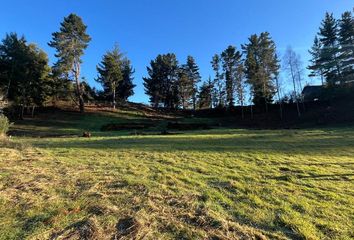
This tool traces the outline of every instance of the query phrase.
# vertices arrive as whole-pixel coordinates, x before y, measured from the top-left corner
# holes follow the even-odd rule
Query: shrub
[[[10,125],[10,123],[8,119],[5,115],[0,114],[0,136],[4,136],[9,129]]]

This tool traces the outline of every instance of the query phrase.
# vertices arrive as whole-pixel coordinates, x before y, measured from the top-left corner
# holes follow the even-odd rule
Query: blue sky
[[[61,0],[52,1],[44,0],[5,0],[1,2],[0,19],[0,31],[2,39],[9,32],[16,32],[25,36],[29,42],[34,42],[48,53],[51,62],[55,62],[54,51],[47,44],[51,38],[51,33],[58,30],[60,22],[70,13],[75,13],[81,16],[88,27],[88,32],[91,36],[92,40],[83,58],[82,75],[86,77],[91,85],[98,86],[93,79],[97,76],[96,67],[103,54],[117,43],[131,60],[136,71],[135,75],[136,93],[130,100],[138,102],[147,102],[142,83],[142,77],[146,75],[146,67],[152,59],[161,53],[175,52],[180,62],[184,62],[188,54],[194,56],[200,67],[201,73],[204,79],[213,74],[210,64],[211,57],[216,53],[220,52],[230,44],[238,47],[242,44],[247,42],[247,38],[252,34],[268,30],[276,43],[279,53],[283,53],[289,44],[300,54],[305,66],[309,58],[307,51],[311,45],[320,23],[326,11],[333,12],[337,18],[342,12],[353,9],[353,2],[348,0],[298,0],[294,1],[280,0],[174,0],[84,0],[79,1]]]

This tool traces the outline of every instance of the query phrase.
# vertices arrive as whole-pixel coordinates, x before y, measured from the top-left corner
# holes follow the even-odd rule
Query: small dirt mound
[[[102,239],[101,232],[96,219],[94,218],[90,218],[73,224],[69,226],[62,231],[58,233],[53,234],[51,238],[49,239],[54,240],[64,239],[67,240],[97,240]]]
[[[120,219],[116,225],[117,234],[117,238],[121,237],[125,237],[129,236],[129,237],[133,238],[133,236],[137,235],[138,232],[141,227],[141,225],[135,218],[131,217],[128,217]]]
[[[82,137],[87,138],[91,138],[92,135],[91,132],[83,132]]]

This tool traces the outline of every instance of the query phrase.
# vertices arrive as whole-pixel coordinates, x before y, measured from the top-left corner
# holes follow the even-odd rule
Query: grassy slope
[[[43,120],[26,121],[14,126],[17,130],[38,135],[80,133],[84,129],[94,131],[94,137],[90,139],[73,137],[45,138],[15,137],[8,141],[0,141],[0,239],[31,239],[95,237],[101,239],[114,237],[125,239],[135,238],[157,239],[203,239],[207,238],[220,239],[254,238],[327,239],[354,239],[354,128],[260,131],[223,129],[190,132],[178,135],[164,136],[151,135],[130,137],[129,132],[117,133],[103,133],[97,132],[102,124],[110,122],[142,121],[145,117],[138,112],[122,112],[117,114],[105,113],[80,116],[76,114],[62,114]]]

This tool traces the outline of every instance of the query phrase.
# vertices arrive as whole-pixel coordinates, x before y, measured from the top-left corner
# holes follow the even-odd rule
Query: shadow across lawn
[[[33,141],[34,146],[42,148],[82,148],[102,150],[106,149],[113,150],[130,149],[144,151],[178,151],[231,152],[246,153],[250,152],[255,153],[274,153],[297,154],[325,154],[331,156],[352,156],[354,153],[354,138],[342,137],[337,135],[321,137],[308,137],[304,138],[300,136],[286,136],[280,132],[280,134],[248,136],[249,135],[191,135],[187,134],[183,135],[167,136],[123,136],[101,137],[88,139],[78,138],[52,139],[46,139]],[[353,151],[348,151],[348,149],[353,149]]]

